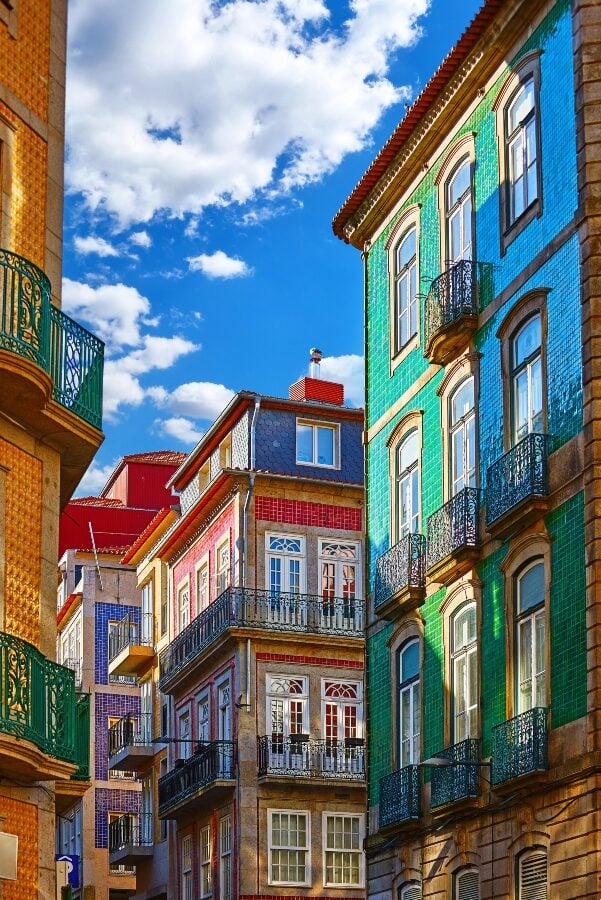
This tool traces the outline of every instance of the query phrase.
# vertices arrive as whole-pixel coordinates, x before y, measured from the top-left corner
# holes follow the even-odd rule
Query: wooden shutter
[[[541,849],[526,853],[519,859],[519,900],[547,900],[548,895],[547,888],[547,852]]]
[[[478,872],[475,870],[469,870],[459,873],[456,877],[456,887],[455,896],[456,900],[480,900],[479,881]]]
[[[410,884],[401,888],[399,892],[399,900],[422,900],[422,892],[421,885],[417,884]]]

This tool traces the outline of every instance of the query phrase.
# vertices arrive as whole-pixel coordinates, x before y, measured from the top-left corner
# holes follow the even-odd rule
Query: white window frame
[[[311,882],[311,819],[310,814],[307,810],[287,809],[267,809],[268,821],[268,885],[310,886]],[[281,845],[276,847],[273,842],[273,815],[294,815],[305,818],[305,829],[306,843],[305,847],[298,846],[294,847]],[[272,853],[279,850],[305,852],[304,863],[305,879],[301,881],[291,881],[277,880],[272,877],[273,867]]]
[[[154,582],[150,578],[141,588],[141,595],[142,599],[140,616],[141,614],[140,632],[142,645],[152,645],[154,641]]]
[[[279,532],[267,532],[265,536],[265,589],[271,593],[277,594],[281,593],[306,594],[306,539],[303,535]],[[270,539],[300,541],[300,551],[297,553],[293,551],[282,551],[270,549]],[[290,591],[290,573],[285,564],[290,560],[298,560],[300,564],[299,569],[299,591]],[[271,577],[271,558],[281,560],[280,578],[282,587],[278,591],[272,590]]]
[[[208,686],[198,693],[195,698],[196,716],[196,726],[197,738],[199,742],[205,742],[211,740],[211,714],[212,710],[211,699],[211,692]],[[208,709],[208,719],[201,718],[201,710],[206,702]],[[206,722],[206,734],[201,734],[201,725]]]
[[[334,575],[335,582],[334,597],[345,599],[344,588],[343,568],[345,564],[353,564],[356,570],[355,585],[353,596],[349,595],[348,600],[360,600],[362,596],[362,583],[361,542],[342,538],[320,538],[318,540],[319,559],[320,595],[323,596],[323,564],[333,564],[335,568]],[[329,556],[324,555],[324,546],[337,544],[355,548],[355,557]]]
[[[177,610],[178,632],[179,634],[191,623],[191,603],[189,579],[187,576],[178,583],[176,594],[177,598]]]
[[[510,362],[511,368],[510,377],[511,385],[510,389],[511,401],[513,441],[514,445],[528,435],[536,431],[542,432],[545,412],[545,387],[543,377],[543,324],[542,313],[538,311],[522,320],[512,335],[510,341]],[[538,346],[532,353],[525,357],[518,363],[514,362],[517,349],[517,342],[520,335],[537,318],[539,323],[540,339]],[[526,375],[526,390],[527,412],[526,431],[518,434],[519,400],[519,379]],[[538,364],[538,377],[540,384],[540,411],[533,410],[534,398],[533,385],[534,381],[533,374]],[[534,428],[534,418],[539,418],[541,423],[538,429]]]
[[[458,743],[469,738],[476,738],[478,734],[478,718],[479,696],[478,671],[478,641],[477,606],[474,600],[461,605],[453,614],[450,620],[451,654],[451,689],[452,715],[452,744]],[[457,619],[465,614],[472,607],[476,621],[474,638],[469,643],[463,644],[457,649],[455,645],[455,624]],[[457,701],[458,691],[461,686],[465,702],[465,709],[458,713],[457,708]],[[470,665],[474,656],[476,661],[475,668],[475,684],[470,681]],[[459,719],[463,724],[464,733],[460,736],[458,728]],[[462,665],[461,685],[456,671]],[[473,728],[469,726],[473,715],[475,721]]]
[[[231,815],[226,815],[219,820],[219,851],[220,855],[219,864],[219,892],[220,900],[232,900],[233,896],[232,835]]]
[[[421,659],[422,649],[420,637],[411,637],[397,649],[397,700],[398,732],[397,743],[398,769],[403,768],[408,765],[414,765],[419,763],[421,756],[422,717],[422,700]],[[412,643],[417,644],[418,654],[418,665],[417,674],[409,679],[402,681],[402,656]],[[402,698],[406,693],[409,697],[410,746],[409,761],[403,761],[403,742],[402,715]],[[419,726],[416,732],[413,710],[415,705],[414,698],[417,689],[417,705],[419,712]]]
[[[200,897],[205,898],[212,897],[212,830],[210,824],[200,828]]]
[[[291,733],[308,733],[309,719],[309,686],[307,677],[291,673],[266,673],[266,731],[268,735],[277,734],[282,734],[284,739],[288,739]],[[273,700],[283,700],[283,732],[272,732],[272,704]],[[290,728],[290,701],[297,701],[301,704],[302,728],[300,732],[292,732]],[[300,682],[302,687],[302,693],[281,692],[273,690],[273,681],[282,680],[292,680]]]
[[[533,568],[540,565],[543,571],[543,584],[546,589],[546,560],[541,557],[535,557],[515,574],[515,704],[518,715],[538,707],[536,700],[538,679],[542,677],[544,696],[542,707],[547,705],[547,694],[549,674],[547,670],[547,653],[549,637],[546,616],[546,592],[540,603],[521,613],[519,608],[520,604],[520,583],[523,577]],[[531,702],[530,706],[523,705],[521,687],[523,683],[521,668],[521,633],[526,623],[530,630],[530,690]],[[543,639],[542,656],[544,668],[540,671],[536,671],[536,663],[538,644],[537,624],[542,620],[543,626]]]
[[[195,572],[196,602],[197,615],[207,609],[210,603],[210,566],[208,554],[205,554],[196,567]],[[203,586],[202,581],[203,573],[206,580]]]
[[[230,542],[229,535],[224,539],[220,540],[217,544],[215,550],[215,600],[226,590],[231,586],[231,559]],[[225,558],[224,553],[225,549],[227,557],[227,566],[222,566],[222,563]]]
[[[466,487],[475,487],[477,482],[477,443],[475,395],[475,377],[471,373],[452,388],[448,401],[448,436],[450,456],[450,470],[449,475],[450,497],[454,496]],[[471,380],[473,402],[471,408],[462,416],[455,419],[453,413],[453,403],[456,396]],[[459,433],[460,437],[462,474],[461,478],[455,478],[457,456],[455,446],[455,438]],[[470,470],[469,460],[471,444],[473,444],[474,467]]]
[[[188,834],[181,837],[180,850],[180,870],[181,900],[194,900],[193,893],[194,889],[193,868],[193,838],[192,834]]]
[[[412,341],[418,333],[419,325],[419,316],[418,312],[419,302],[418,267],[419,248],[417,223],[413,222],[409,225],[395,245],[394,254],[394,355],[400,354]],[[412,233],[414,234],[415,244],[415,253],[406,264],[399,268],[401,249]],[[407,322],[407,335],[405,341],[401,341],[402,323],[405,318]],[[401,291],[404,286],[406,290],[406,302],[401,305]]]
[[[324,887],[341,888],[362,888],[365,884],[365,858],[363,848],[363,842],[365,835],[365,818],[363,814],[343,813],[323,811],[322,816],[322,848],[323,882]],[[343,849],[338,851],[334,848],[328,848],[327,844],[328,832],[328,822],[329,818],[348,820],[357,820],[359,825],[358,838],[359,845],[357,849]],[[327,881],[327,867],[328,854],[336,852],[351,854],[358,857],[359,880],[355,882],[345,882]]]
[[[395,534],[397,542],[410,533],[419,533],[421,514],[421,461],[420,434],[419,429],[415,427],[408,430],[401,438],[395,446],[394,455],[394,485],[395,497],[394,501],[395,517]],[[403,448],[414,435],[417,442],[417,453],[408,466],[401,470],[401,455]],[[401,518],[403,509],[402,496],[405,483],[408,483],[408,492],[410,499],[410,518],[406,521]]]
[[[179,758],[187,760],[192,756],[192,710],[189,702],[176,711],[176,735],[178,742]],[[187,737],[182,736],[182,721],[188,719]]]
[[[340,426],[338,423],[297,418],[295,434],[296,440],[296,451],[295,456],[297,465],[302,466],[307,466],[331,469],[340,469]],[[318,428],[331,430],[333,433],[333,464],[325,463],[318,462]],[[311,461],[299,460],[298,443],[298,430],[299,426],[311,427],[313,429],[312,442],[312,449],[313,455]]]
[[[505,146],[508,200],[507,206],[508,214],[507,226],[510,227],[522,217],[539,198],[540,157],[538,143],[538,96],[536,80],[533,73],[529,73],[519,84],[505,106]],[[530,84],[532,92],[532,107],[524,119],[510,132],[510,122],[512,109]],[[513,148],[521,142],[521,155],[522,173],[517,179],[514,170],[514,157]],[[521,212],[516,212],[515,207],[517,183],[522,180],[521,197],[523,204]],[[529,184],[528,171],[534,166],[535,192],[533,196],[529,195]],[[528,153],[529,135],[534,148],[534,158],[530,159]]]
[[[326,711],[329,704],[337,707],[337,741],[345,741],[344,707],[353,707],[356,711],[355,735],[348,736],[362,738],[364,726],[363,687],[362,680],[332,678],[321,678],[321,716],[322,738],[327,739],[326,726]],[[326,694],[327,685],[351,686],[356,689],[356,698],[347,698],[343,696],[329,697]]]
[[[446,244],[448,255],[448,263],[449,267],[462,260],[471,260],[473,256],[474,231],[473,222],[472,162],[468,154],[458,160],[445,183],[445,214]],[[451,207],[450,201],[450,194],[451,186],[458,174],[466,165],[468,169],[469,179],[468,187]],[[451,220],[459,214],[461,237],[461,245],[460,252],[453,257],[453,249],[459,250],[452,247],[452,241]],[[469,198],[469,227],[470,241],[466,247],[463,243],[464,227],[466,216],[466,203]]]

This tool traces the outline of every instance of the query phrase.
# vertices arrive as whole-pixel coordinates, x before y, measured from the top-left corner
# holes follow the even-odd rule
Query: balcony
[[[467,346],[477,328],[478,316],[477,264],[470,260],[459,260],[448,267],[446,271],[433,281],[425,302],[425,350],[424,354],[431,363],[445,365],[459,355]]]
[[[154,850],[153,817],[149,812],[139,816],[128,814],[119,817],[109,823],[108,841],[109,845],[109,865],[133,865],[152,855]]]
[[[364,604],[362,600],[346,598],[324,598],[320,596],[301,594],[274,594],[264,591],[233,587],[225,591],[190,623],[160,654],[159,689],[167,694],[187,674],[202,652],[230,629],[261,629],[280,634],[301,634],[322,635],[330,639],[345,638],[363,639],[364,619]]]
[[[207,794],[211,793],[211,804],[230,792],[235,788],[237,763],[235,743],[230,741],[213,741],[197,746],[197,753],[185,760],[177,760],[174,769],[159,779],[159,818],[168,819],[176,819],[182,814],[186,815],[201,808],[207,809]]]
[[[140,623],[128,613],[109,634],[108,671],[110,676],[118,675],[127,676],[143,674],[152,661],[154,655],[153,634],[153,617],[151,613],[143,614]]]
[[[376,613],[384,618],[396,612],[405,612],[414,609],[423,602],[425,595],[425,568],[426,540],[421,534],[408,534],[376,560],[375,594],[374,598]]]
[[[85,761],[81,755],[85,750],[85,710],[80,723],[73,671],[44,657],[35,646],[14,636],[0,631],[0,669],[2,676],[0,688],[0,773],[30,783],[37,781],[69,779],[76,774]],[[89,737],[89,710],[88,706],[88,733]]]
[[[492,785],[500,785],[506,782],[514,782],[510,787],[515,787],[515,780],[524,776],[545,771],[548,767],[547,750],[548,736],[547,709],[538,707],[521,714],[508,721],[494,727],[493,738]]]
[[[466,739],[435,754],[435,757],[451,760],[459,764],[440,767],[433,767],[431,771],[431,807],[436,808],[460,801],[480,796],[480,775],[479,771],[480,755],[480,748],[479,741],[475,739]]]
[[[306,735],[293,735],[286,737],[276,735],[259,737],[258,742],[258,777],[275,776],[282,778],[293,778],[298,785],[298,778],[313,779],[324,779],[337,781],[365,783],[365,751],[363,739],[351,738],[342,741],[326,740],[312,740]]]
[[[386,776],[380,780],[379,823],[379,829],[385,829],[410,823],[418,819],[421,814],[421,806],[420,797],[421,787],[420,770],[418,765],[409,765]]]
[[[152,718],[150,714],[144,714],[140,716],[129,716],[122,718],[108,729],[108,769],[126,772],[137,772],[140,768],[144,768],[154,757],[155,750],[152,739]]]
[[[428,574],[431,580],[445,584],[450,583],[471,568],[478,557],[480,542],[480,525],[479,520],[480,490],[469,487],[460,491],[436,512],[427,519],[427,547],[426,562]]]
[[[74,802],[81,798],[90,786],[90,693],[77,693],[76,697],[75,718],[75,761],[78,767],[69,780],[55,781],[55,802],[57,814],[61,814],[72,806]]]
[[[486,527],[496,537],[505,537],[518,528],[524,528],[548,509],[549,480],[548,475],[548,436],[543,434],[530,433],[503,456],[490,466],[487,471],[486,510]]]

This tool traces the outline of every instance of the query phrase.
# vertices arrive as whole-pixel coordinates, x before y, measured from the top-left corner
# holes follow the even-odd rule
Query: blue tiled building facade
[[[594,797],[587,756],[595,747],[590,685],[594,591],[587,592],[587,544],[593,489],[590,413],[584,406],[594,372],[581,311],[590,296],[583,269],[583,177],[582,96],[577,90],[582,45],[573,42],[580,15],[567,0],[546,4],[522,1],[513,8],[488,1],[337,215],[333,230],[364,253],[366,285],[367,554],[371,612],[368,642],[370,772],[368,894],[380,900],[479,896],[559,897],[569,877],[569,897],[589,896],[591,879],[568,865],[577,853],[572,830],[593,844],[593,822],[579,798]]]

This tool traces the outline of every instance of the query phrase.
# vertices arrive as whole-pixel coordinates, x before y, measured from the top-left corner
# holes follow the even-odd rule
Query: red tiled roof
[[[419,122],[460,67],[497,13],[504,5],[505,0],[486,0],[483,4],[459,40],[443,60],[439,67],[410,107],[393,133],[371,164],[334,218],[332,225],[334,233],[344,241],[344,225],[355,214],[396,156]]]
[[[85,497],[77,497],[70,500],[70,504],[84,505],[108,507],[123,507],[124,505],[120,499],[114,498],[107,498],[91,496]]]
[[[140,462],[171,465],[175,465],[179,466],[187,457],[186,453],[168,450],[156,451],[142,453],[130,454],[123,457],[123,462]]]
[[[142,546],[155,529],[164,519],[170,511],[170,507],[163,507],[149,523],[127,550],[120,562],[124,564],[128,562]]]

